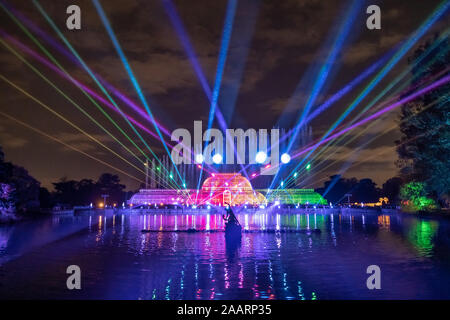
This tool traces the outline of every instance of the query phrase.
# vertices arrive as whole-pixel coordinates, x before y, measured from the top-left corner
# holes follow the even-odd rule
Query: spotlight
[[[217,154],[214,155],[212,159],[215,164],[219,164],[221,163],[223,158],[222,159],[222,155],[217,153]]]
[[[282,154],[281,158],[281,162],[284,164],[286,164],[290,162],[291,158],[289,154],[285,153],[283,154]]]
[[[197,154],[195,157],[195,161],[198,163],[203,163],[204,159],[203,155],[201,154]]]
[[[311,165],[309,162],[306,167],[306,170],[310,170],[311,169]]]
[[[267,158],[267,154],[265,152],[261,151],[256,154],[255,159],[257,163],[261,164],[265,162]]]

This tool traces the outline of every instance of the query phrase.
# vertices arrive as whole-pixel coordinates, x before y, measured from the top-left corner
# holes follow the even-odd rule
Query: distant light
[[[186,188],[186,184],[184,183],[183,182],[183,187]]]
[[[281,162],[285,164],[289,163],[291,159],[290,155],[286,153],[285,153],[283,154],[282,154],[281,158]]]
[[[196,166],[199,168],[200,170],[202,167],[200,164]]]
[[[204,159],[204,156],[201,154],[197,154],[195,157],[195,161],[198,163],[203,163]]]
[[[160,171],[160,167],[157,167],[157,171]]]
[[[254,172],[251,176],[252,177],[254,177],[258,174],[255,173]]]
[[[211,206],[209,205],[208,204],[207,209],[211,209]]]
[[[221,154],[217,153],[212,157],[213,162],[216,164],[220,164],[222,162],[223,158]]]
[[[173,177],[172,173],[169,175],[170,179],[173,179]]]
[[[255,161],[260,164],[261,164],[265,162],[267,158],[267,154],[265,152],[261,151],[257,153],[255,157]]]
[[[310,170],[311,166],[311,165],[309,162],[306,166],[306,170]]]
[[[268,164],[264,167],[267,169],[271,167],[271,164]]]
[[[264,209],[266,207],[264,205],[260,205],[259,207],[260,209]]]
[[[284,183],[282,180],[280,184],[282,188],[284,184]]]
[[[196,209],[198,207],[196,205],[192,205],[192,209]]]
[[[275,205],[279,205],[280,203],[281,202],[277,200],[276,202],[275,200]]]
[[[215,177],[215,174],[214,173],[210,174],[213,176],[211,177]]]
[[[296,171],[294,174],[294,178],[296,178],[298,174]]]

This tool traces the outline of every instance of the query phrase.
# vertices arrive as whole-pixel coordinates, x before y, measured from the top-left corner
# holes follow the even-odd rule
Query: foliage
[[[18,211],[23,212],[33,210],[39,208],[39,193],[40,183],[35,179],[29,175],[28,171],[21,167],[15,165],[9,162],[5,162],[3,152],[0,147],[0,183],[5,184],[10,186],[9,201],[14,204],[14,208]]]
[[[438,88],[403,106],[400,117],[400,129],[402,136],[398,143],[397,151],[400,159],[398,163],[405,181],[425,181],[426,195],[441,199],[450,194],[450,180],[448,176],[450,169],[450,162],[448,158],[450,151],[450,128],[449,124],[450,114],[450,85],[447,84]],[[413,66],[412,73],[414,86],[445,70],[450,66],[450,50],[448,37],[444,40],[431,51],[429,55],[418,64],[414,64],[415,59],[423,54],[438,38],[434,39],[418,48],[409,61]],[[450,74],[447,70],[441,77]]]
[[[400,196],[403,201],[404,210],[405,209],[408,211],[413,211],[432,210],[437,208],[436,202],[432,199],[427,197],[427,193],[425,184],[421,182],[411,182],[406,184],[401,188],[400,192]]]
[[[15,192],[14,188],[11,185],[3,183],[0,183],[0,214],[7,214],[15,211],[14,190]]]

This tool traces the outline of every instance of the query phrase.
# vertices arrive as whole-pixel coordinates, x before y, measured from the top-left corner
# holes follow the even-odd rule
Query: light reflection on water
[[[161,211],[145,214],[118,211],[105,214],[84,213],[78,216],[60,216],[0,227],[0,297],[71,298],[170,299],[341,299],[397,298],[402,299],[425,298],[450,298],[450,230],[448,221],[426,220],[400,214],[380,215],[370,212],[312,210],[312,211],[277,212],[262,211],[255,213],[248,212],[237,215],[247,233],[243,233],[241,244],[226,243],[223,232],[203,232],[199,233],[171,232],[140,233],[142,229],[163,230],[180,230],[193,229],[209,231],[223,230],[224,224],[221,214],[171,214]],[[71,264],[80,265],[83,273],[83,290],[76,292],[65,290],[65,268]],[[366,288],[366,267],[372,264],[380,265],[382,272],[382,290],[372,291]],[[306,232],[313,229],[320,229],[322,233]]]

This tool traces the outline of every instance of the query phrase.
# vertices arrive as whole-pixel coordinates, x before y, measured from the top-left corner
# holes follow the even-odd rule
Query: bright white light
[[[197,154],[195,157],[195,161],[198,163],[203,163],[204,159],[203,155],[201,154]]]
[[[192,209],[196,209],[198,207],[196,205],[192,205]]]
[[[218,154],[215,154],[212,158],[212,159],[215,164],[219,164],[221,163],[223,158],[222,155],[217,153]]]
[[[256,154],[255,159],[256,162],[261,164],[265,162],[267,158],[267,154],[265,152],[261,151]]]
[[[285,164],[289,163],[291,159],[290,155],[286,153],[285,153],[283,154],[282,154],[281,158],[281,162]]]

